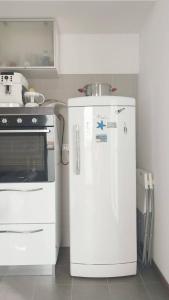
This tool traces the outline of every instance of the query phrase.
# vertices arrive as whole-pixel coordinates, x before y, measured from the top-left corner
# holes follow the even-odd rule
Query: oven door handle
[[[13,130],[9,129],[11,130],[0,130],[0,134],[3,133],[48,133],[51,131],[48,129],[25,129],[21,130],[23,129],[17,130]]]
[[[17,192],[34,192],[43,190],[43,188],[36,188],[34,189],[0,189],[0,192],[6,192],[10,191]]]

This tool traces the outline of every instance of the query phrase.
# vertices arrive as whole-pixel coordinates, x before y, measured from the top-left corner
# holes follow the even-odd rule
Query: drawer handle
[[[23,231],[8,230],[0,230],[0,234],[3,233],[12,233],[27,234],[31,234],[41,232],[44,230],[42,229],[37,229],[37,230]]]
[[[0,192],[14,191],[15,193],[15,191],[18,192],[34,192],[39,191],[44,189],[42,188],[38,188],[34,189],[20,189],[22,190],[16,189],[0,189]]]

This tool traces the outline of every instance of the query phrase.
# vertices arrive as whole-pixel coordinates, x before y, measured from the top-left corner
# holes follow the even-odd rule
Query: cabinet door
[[[18,224],[20,225],[13,224],[10,225],[0,225],[0,265],[8,266],[11,265],[48,265],[56,263],[55,232],[55,224]]]
[[[50,183],[46,183],[20,183],[0,184],[0,224],[9,223],[55,223],[56,219],[56,207],[55,203],[56,201],[55,186],[55,182]]]
[[[2,41],[0,49],[0,67],[6,67],[10,68],[21,67],[54,67],[54,22],[50,20],[14,20],[7,20],[0,21],[0,36]]]
[[[136,261],[136,208],[135,185],[135,109],[126,107],[119,113],[119,107],[79,107],[79,108],[69,108],[69,126],[70,160],[70,230],[71,252],[71,263],[98,264],[112,264]]]

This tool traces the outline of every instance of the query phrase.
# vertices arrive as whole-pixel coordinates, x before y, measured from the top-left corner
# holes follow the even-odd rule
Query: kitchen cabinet
[[[23,183],[10,183],[10,190],[9,190],[9,183],[1,183],[0,220],[0,242],[2,246],[1,249],[0,264],[1,266],[42,265],[55,265],[59,249],[58,244],[58,235],[56,231],[58,232],[58,225],[56,229],[56,224],[58,224],[58,220],[56,220],[56,205],[55,182],[32,183],[28,183],[24,183],[25,187],[23,189]]]
[[[32,265],[55,265],[56,261],[56,252],[55,247],[56,241],[55,228],[55,224],[11,224],[1,225],[0,223],[0,239],[1,247],[0,266],[13,266]]]
[[[39,69],[43,70],[48,69],[56,69],[56,38],[57,36],[55,20],[53,19],[1,19],[0,24],[0,69],[11,69],[9,70],[27,69],[31,70],[35,69]]]

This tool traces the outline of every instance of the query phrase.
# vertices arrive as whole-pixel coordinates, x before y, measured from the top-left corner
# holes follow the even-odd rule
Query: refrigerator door
[[[70,231],[71,257],[71,263],[78,264],[121,264],[136,261],[136,192],[135,173],[136,169],[135,160],[135,107],[102,106],[94,107],[69,107],[69,133],[70,155]]]

